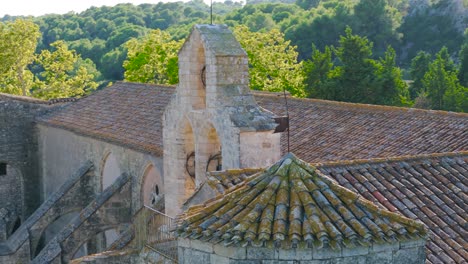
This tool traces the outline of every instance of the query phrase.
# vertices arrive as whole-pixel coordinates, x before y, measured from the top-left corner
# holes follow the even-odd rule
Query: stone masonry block
[[[230,264],[262,264],[262,261],[260,260],[232,260],[231,259]]]
[[[215,264],[229,264],[230,262],[229,258],[221,256],[215,254],[211,254],[210,257],[210,263]]]
[[[186,259],[187,263],[196,264],[205,264],[210,263],[210,258],[211,254],[204,252],[203,252],[196,250],[192,250],[191,259]]]
[[[398,264],[406,264],[410,263],[415,264],[421,264],[425,263],[425,255],[420,253],[420,249],[424,250],[423,246],[422,248],[417,247],[413,247],[413,248],[400,249],[400,250],[394,252],[393,255],[393,263]]]
[[[272,259],[276,256],[274,255],[278,256],[275,252],[276,250],[272,248],[266,248],[262,247],[256,248],[252,247],[248,247],[247,250],[247,259],[262,259],[260,260],[267,259]]]
[[[191,246],[191,241],[190,239],[182,238],[178,238],[178,246],[181,247],[190,248]]]
[[[354,256],[367,255],[369,252],[369,247],[368,247],[358,246],[360,247],[350,248],[346,248],[346,247],[342,249],[342,255],[343,257]]]
[[[298,264],[299,262],[300,261],[292,260],[264,260],[263,259],[262,264]]]
[[[338,258],[342,256],[342,254],[341,250],[333,250],[329,248],[325,248],[319,249],[314,248],[313,251],[313,259],[329,259]]]
[[[195,240],[190,241],[192,249],[200,251],[209,253],[213,253],[213,244],[209,243],[207,243]]]
[[[367,263],[389,264],[392,263],[393,263],[393,252],[391,251],[385,251],[381,252],[371,253],[367,255]]]
[[[339,258],[335,259],[333,263],[336,264],[366,264],[367,262],[366,256],[354,256],[352,257],[347,257]]]
[[[400,242],[400,247],[401,249],[417,247],[425,246],[426,242],[427,241],[423,239],[420,239],[416,240],[412,240]]]
[[[246,257],[246,248],[244,247],[227,247],[217,244],[213,245],[214,253],[220,256],[221,256],[233,259],[245,259]]]
[[[370,247],[369,251],[370,253],[375,252],[381,252],[394,251],[399,250],[400,246],[401,245],[397,242],[398,243],[386,244],[388,243],[383,244],[379,244],[375,243]]]
[[[274,257],[280,260],[311,260],[313,259],[312,254],[312,249],[280,249],[275,251],[275,253],[277,257]]]

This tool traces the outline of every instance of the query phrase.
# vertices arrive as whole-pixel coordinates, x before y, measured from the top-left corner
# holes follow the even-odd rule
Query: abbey
[[[466,213],[468,164],[468,114],[347,103],[287,97],[288,113],[283,95],[249,90],[248,57],[230,31],[225,25],[195,25],[179,53],[179,83],[176,87],[120,82],[80,99],[59,99],[50,101],[0,94],[0,263],[465,263],[468,258]]]

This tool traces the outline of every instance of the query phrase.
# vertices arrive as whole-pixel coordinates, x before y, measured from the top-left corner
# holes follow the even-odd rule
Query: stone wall
[[[391,263],[398,264],[421,264],[425,263],[425,240],[423,239],[407,242],[379,245],[374,245],[367,247],[358,247],[351,249],[344,248],[340,250],[333,250],[328,248],[320,249],[297,249],[285,250],[272,248],[256,247],[226,247],[221,245],[186,239],[178,239],[179,245],[178,251],[179,263],[184,264],[206,264],[208,263],[217,264],[288,264],[292,263],[299,264],[327,264],[331,263],[338,264],[347,264],[370,263],[387,264]]]
[[[29,241],[26,240],[14,254],[8,255],[2,255],[0,250],[0,263],[5,264],[13,264],[24,263],[28,263],[30,259],[30,246]]]
[[[76,134],[70,131],[39,124],[39,150],[42,157],[41,164],[43,179],[44,196],[47,197],[61,186],[70,175],[86,161],[91,161],[94,165],[95,176],[94,181],[95,192],[98,193],[102,191],[102,179],[103,171],[107,157],[112,154],[116,159],[121,173],[126,173],[132,177],[132,208],[134,214],[143,204],[141,195],[143,179],[148,166],[152,165],[158,171],[160,175],[163,175],[162,166],[162,158],[140,152],[81,135]]]
[[[39,196],[40,184],[38,169],[38,159],[36,135],[37,135],[34,122],[34,117],[51,108],[48,102],[29,98],[0,94],[0,166],[7,163],[7,173],[0,175],[0,208],[6,208],[11,214],[11,221],[15,221],[20,217],[22,221],[28,216],[39,206],[40,202]],[[12,230],[7,230],[9,234]]]

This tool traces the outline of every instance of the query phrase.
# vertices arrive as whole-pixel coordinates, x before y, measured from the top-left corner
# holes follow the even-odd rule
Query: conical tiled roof
[[[234,244],[238,246],[267,246],[271,244],[283,248],[310,247],[314,246],[318,248],[328,245],[333,248],[350,247],[357,245],[367,245],[372,242],[381,243],[387,241],[403,240],[426,236],[426,229],[421,223],[378,207],[361,196],[340,186],[336,182],[317,171],[311,166],[289,153],[271,167],[248,178],[242,183],[230,189],[223,195],[205,204],[191,207],[183,214],[179,216],[179,225],[177,229],[179,236],[228,245]]]

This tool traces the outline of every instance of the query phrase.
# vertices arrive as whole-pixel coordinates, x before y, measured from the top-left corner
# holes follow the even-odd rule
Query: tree
[[[234,29],[234,34],[247,53],[249,60],[250,88],[256,90],[261,90],[278,92],[285,89],[295,96],[302,97],[306,94],[303,87],[302,64],[297,62],[297,58],[298,54],[295,46],[290,45],[290,41],[285,40],[283,35],[279,30],[275,29],[265,33],[259,32],[252,32],[245,26],[239,26]]]
[[[307,97],[318,98],[330,98],[333,97],[327,93],[331,90],[326,88],[326,83],[329,73],[332,69],[333,65],[332,60],[332,52],[328,45],[323,53],[318,50],[314,45],[313,47],[312,56],[310,60],[304,61],[304,68],[303,66],[304,78],[305,90],[307,94]]]
[[[127,57],[127,51],[124,44],[104,54],[100,61],[101,71],[104,77],[109,80],[120,80],[124,79],[124,75],[125,69],[123,68],[123,64]]]
[[[400,68],[396,67],[396,54],[394,49],[390,46],[386,50],[384,57],[380,59],[378,69],[376,73],[378,77],[379,89],[377,97],[375,99],[374,103],[384,105],[401,105],[402,103],[406,103],[408,97],[407,86],[403,80]]]
[[[423,87],[422,79],[423,80],[425,74],[428,70],[431,59],[432,56],[428,53],[423,51],[421,51],[411,60],[410,75],[413,81],[409,89],[411,99],[415,99],[422,91]]]
[[[63,41],[58,41],[50,45],[54,48],[54,51],[44,50],[40,53],[35,62],[40,65],[43,69],[38,78],[36,78],[32,94],[35,97],[46,99],[55,98],[81,96],[97,88],[98,84],[92,80],[96,77],[89,73],[87,69],[89,66],[80,65],[80,58],[75,51],[69,49]]]
[[[388,45],[394,44],[398,39],[396,28],[399,26],[401,18],[396,14],[398,14],[397,10],[388,5],[386,0],[360,0],[358,4],[354,7],[354,12],[356,21],[354,26],[356,34],[367,37],[371,41],[374,43],[374,47],[377,55],[383,54]]]
[[[332,100],[387,105],[398,105],[407,104],[407,88],[406,84],[402,79],[401,71],[396,65],[396,54],[393,48],[388,47],[384,57],[377,61],[372,59],[372,43],[367,38],[352,34],[352,30],[348,27],[345,31],[345,36],[341,36],[340,41],[340,46],[334,50],[339,62],[339,66],[333,67],[330,50],[327,46],[324,53],[321,53],[314,48],[312,59],[305,63],[305,79],[309,96]]]
[[[329,85],[329,89],[333,89],[334,98],[327,98],[342,101],[366,103],[373,103],[378,95],[377,82],[377,77],[375,73],[377,69],[375,61],[371,59],[372,53],[372,44],[367,38],[352,34],[352,30],[348,27],[345,31],[345,36],[340,36],[340,46],[334,51],[342,65],[335,68],[331,73],[332,77]]]
[[[176,84],[178,81],[178,60],[177,53],[183,42],[171,40],[171,36],[167,33],[160,30],[154,30],[142,39],[133,39],[127,42],[125,46],[128,49],[127,58],[123,65],[125,69],[125,79],[129,81],[148,83],[165,84]]]
[[[460,84],[464,86],[464,87],[468,87],[468,43],[465,43],[461,48],[459,53],[459,57],[460,63],[458,71],[458,78],[460,82]]]
[[[326,46],[337,46],[339,41],[340,36],[344,31],[348,25],[353,23],[352,5],[351,1],[330,1],[324,2],[322,1],[317,8],[302,12],[296,12],[296,15],[281,23],[282,30],[285,34],[286,39],[291,40],[291,43],[296,46],[299,53],[299,59],[304,60],[310,58],[312,53],[311,42],[320,50],[324,50]]]
[[[431,108],[434,109],[459,111],[466,111],[466,100],[468,100],[466,88],[460,85],[455,71],[450,71],[447,67],[447,62],[445,57],[444,59],[444,52],[440,52],[436,55],[436,59],[429,65],[429,69],[424,76],[422,81],[424,90],[427,92],[427,96],[431,103]]]
[[[297,5],[304,9],[310,9],[316,7],[320,2],[320,0],[296,0],[296,5]]]
[[[0,23],[0,92],[3,92],[15,94],[20,94],[24,96],[28,95],[32,80],[33,74],[26,68],[34,59],[34,54],[40,34],[39,27],[32,22],[26,20],[18,19],[13,22]]]

